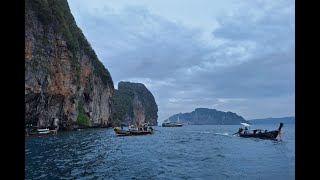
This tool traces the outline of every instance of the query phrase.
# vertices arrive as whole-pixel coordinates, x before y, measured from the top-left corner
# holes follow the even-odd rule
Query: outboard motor
[[[278,130],[278,134],[280,138],[280,141],[282,141],[282,135],[281,128],[283,127],[283,123],[281,122],[279,127]]]
[[[278,130],[279,131],[281,131],[282,126],[283,128],[283,123],[281,122],[279,127]]]

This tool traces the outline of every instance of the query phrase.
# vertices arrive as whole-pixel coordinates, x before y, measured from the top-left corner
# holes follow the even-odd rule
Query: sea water
[[[295,125],[285,124],[282,130],[282,141],[263,140],[251,138],[242,138],[232,134],[238,131],[239,125],[186,125],[182,127],[154,127],[157,131],[151,135],[118,137],[112,129],[85,129],[78,131],[60,132],[56,135],[52,135],[37,137],[26,137],[25,142],[25,179],[149,179],[219,179],[269,179],[278,180],[295,179]],[[274,125],[254,125],[258,128],[272,130],[278,129],[279,124]]]

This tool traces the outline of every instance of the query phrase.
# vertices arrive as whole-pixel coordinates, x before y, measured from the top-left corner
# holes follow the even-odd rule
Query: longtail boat
[[[116,134],[120,136],[124,136],[139,135],[143,135],[152,134],[154,133],[154,129],[146,123],[141,126],[134,126],[132,125],[127,128],[119,127],[115,127],[113,128]]]
[[[240,127],[238,131],[239,132],[234,133],[241,137],[248,138],[254,138],[265,139],[276,140],[276,139],[279,134],[280,140],[282,140],[281,129],[283,127],[283,123],[280,123],[280,125],[278,129],[271,131],[264,130],[260,129],[250,129],[250,125],[246,123],[239,123],[245,128]]]

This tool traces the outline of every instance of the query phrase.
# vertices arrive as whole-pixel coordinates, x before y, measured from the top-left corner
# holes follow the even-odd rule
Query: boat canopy
[[[259,131],[265,131],[262,129],[252,129],[252,131],[256,131],[254,130]]]
[[[49,131],[49,129],[47,128],[45,129],[37,129],[38,132]]]
[[[239,123],[246,127],[249,127],[250,125],[246,123]]]

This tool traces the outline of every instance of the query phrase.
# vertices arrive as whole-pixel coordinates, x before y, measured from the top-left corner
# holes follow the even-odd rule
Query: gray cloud
[[[219,110],[235,112],[247,119],[256,118],[294,115],[294,72],[294,42],[294,1],[273,1],[267,5],[266,1],[251,1],[247,4],[243,3],[231,14],[220,14],[213,20],[220,25],[212,32],[212,36],[204,40],[203,35],[209,28],[201,27],[197,28],[174,22],[160,15],[154,14],[145,7],[129,6],[121,10],[113,10],[112,5],[103,7],[103,14],[93,13],[84,8],[80,8],[76,1],[69,1],[72,11],[78,24],[95,50],[99,58],[109,70],[115,83],[124,80],[144,83],[149,90],[153,93],[159,107],[159,120],[161,121],[173,114],[181,112],[189,112],[198,107],[215,108]]]

